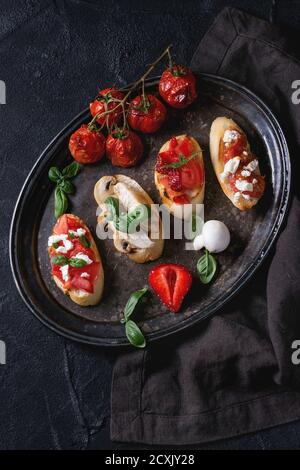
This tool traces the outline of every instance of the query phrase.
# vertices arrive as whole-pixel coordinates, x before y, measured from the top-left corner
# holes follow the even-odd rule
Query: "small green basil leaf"
[[[70,179],[76,176],[79,170],[80,166],[76,161],[73,162],[62,170],[62,177]]]
[[[79,238],[80,243],[84,246],[84,247],[89,248],[91,244],[90,243],[90,242],[86,236],[85,235],[81,235]]]
[[[207,284],[210,283],[216,273],[217,265],[215,258],[207,251],[209,250],[205,250],[205,254],[199,259],[197,265],[197,269],[200,280],[203,284]]]
[[[62,175],[60,171],[57,167],[51,167],[49,170],[48,175],[49,179],[54,182],[56,183],[61,179]]]
[[[185,165],[190,161],[197,155],[203,152],[204,151],[200,150],[192,154],[187,158],[182,154],[179,154],[179,161],[164,165],[163,168],[167,168],[165,169],[172,168],[180,168]]]
[[[53,256],[51,259],[51,263],[54,264],[62,266],[68,264],[69,264],[69,260],[66,256],[60,255],[56,255],[58,256]]]
[[[108,214],[107,219],[111,221],[116,221],[116,220],[119,216],[119,202],[117,198],[110,196],[105,200],[105,203],[108,210]]]
[[[66,196],[60,187],[56,187],[55,192],[55,218],[59,218],[60,216],[66,212],[68,205],[68,201]]]
[[[66,179],[64,181],[64,179],[59,183],[59,187],[67,194],[73,194],[75,192],[75,188],[72,182]]]
[[[148,290],[148,288],[143,288],[145,289],[138,290],[132,293],[129,298],[125,307],[124,312],[124,317],[126,321],[127,321],[132,314],[138,302],[145,294]]]
[[[138,225],[140,224],[149,218],[150,214],[150,207],[146,205],[142,204],[139,204],[133,211],[128,214],[127,219],[127,231],[128,233],[132,233],[136,232]]]
[[[68,232],[68,234],[69,238],[74,239],[75,237],[75,236],[72,232]]]
[[[128,320],[125,324],[125,329],[126,335],[130,343],[134,346],[140,348],[144,348],[146,345],[146,341],[144,336],[137,324],[131,320]]]
[[[76,268],[80,268],[83,267],[87,265],[87,262],[85,260],[73,257],[75,258],[69,258],[69,263],[72,267]]]

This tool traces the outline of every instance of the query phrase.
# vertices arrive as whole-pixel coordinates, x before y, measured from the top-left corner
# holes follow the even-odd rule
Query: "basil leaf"
[[[139,204],[134,210],[127,214],[122,214],[115,220],[114,224],[117,230],[121,232],[128,233],[135,233],[139,224],[148,219],[150,214],[150,207],[143,204]]]
[[[62,266],[68,264],[69,264],[69,260],[66,256],[62,255],[56,255],[58,256],[53,256],[51,259],[51,263],[54,264]]]
[[[129,318],[132,314],[138,302],[145,294],[148,290],[148,288],[143,288],[145,289],[138,290],[132,293],[128,300],[124,310],[124,315],[125,321],[128,321]]]
[[[134,346],[140,348],[144,348],[146,345],[146,341],[144,336],[137,324],[131,320],[128,320],[125,324],[125,329],[126,335],[130,343]]]
[[[116,220],[119,216],[119,202],[117,198],[110,196],[105,200],[105,204],[107,205],[108,213],[107,219],[111,221],[116,221]]]
[[[192,154],[187,158],[182,154],[179,154],[179,161],[177,162],[170,163],[163,166],[163,168],[167,168],[165,169],[172,168],[179,168],[185,165],[190,161],[197,155],[203,152],[204,151],[200,150]]]
[[[81,235],[79,238],[80,243],[84,246],[84,247],[89,248],[91,244],[90,243],[90,242],[86,236],[85,235]]]
[[[62,176],[65,178],[70,179],[76,176],[80,168],[80,166],[77,162],[73,161],[73,162],[62,170]]]
[[[61,189],[60,187],[56,187],[55,192],[55,217],[58,218],[63,214],[66,212],[68,206],[68,202],[67,198],[65,194]]]
[[[52,245],[53,248],[56,249],[59,247],[59,242],[54,242]]]
[[[72,182],[68,180],[63,179],[61,183],[59,183],[59,187],[66,193],[69,194],[73,194],[75,192],[75,188]]]
[[[51,167],[49,170],[48,175],[49,179],[54,182],[56,183],[57,182],[61,179],[62,175],[60,171],[57,167]]]
[[[75,236],[72,232],[68,232],[68,234],[69,238],[74,239],[75,237]]]
[[[205,250],[205,254],[198,260],[197,265],[197,269],[200,280],[203,284],[207,284],[210,283],[216,273],[217,265],[215,258],[207,251],[209,250]]]
[[[85,260],[73,257],[75,258],[69,258],[69,263],[72,267],[79,268],[83,267],[87,265],[87,262]]]
[[[127,233],[134,233],[137,229],[138,225],[149,218],[150,214],[150,207],[146,205],[142,204],[140,204],[131,212],[127,215]]]

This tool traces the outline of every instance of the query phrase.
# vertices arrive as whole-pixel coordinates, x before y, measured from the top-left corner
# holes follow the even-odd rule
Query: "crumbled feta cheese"
[[[85,278],[89,278],[90,277],[89,273],[85,272],[81,273],[80,277]]]
[[[250,200],[250,195],[243,194],[243,198],[246,200]]]
[[[257,179],[254,178],[252,181],[252,184],[256,184],[257,183]]]
[[[243,168],[245,169],[251,172],[252,172],[257,168],[258,164],[258,160],[254,159],[256,160],[252,160],[246,167]]]
[[[79,236],[85,235],[86,231],[86,230],[82,228],[79,228],[75,231],[73,230],[69,230],[69,233],[76,237],[81,237]]]
[[[48,246],[52,246],[55,243],[59,243],[57,242],[64,241],[67,237],[67,235],[65,234],[61,235],[53,235],[49,236],[48,241]]]
[[[224,134],[223,138],[223,142],[228,143],[239,138],[240,137],[240,133],[239,132],[235,130],[231,130],[227,129]]]
[[[56,252],[59,253],[66,253],[73,248],[73,244],[70,240],[66,239],[63,240],[63,245],[56,248]]]
[[[93,259],[92,261],[88,256],[83,253],[80,252],[75,255],[75,258],[84,260],[87,264],[89,264],[93,263]]]
[[[238,200],[240,198],[241,194],[240,192],[235,192],[233,198],[234,196],[234,200]]]
[[[61,253],[65,254],[66,253],[73,248],[73,243],[67,238],[68,236],[67,234],[64,234],[60,235],[53,235],[48,238],[48,246],[52,246],[52,245],[61,241],[63,242],[63,245],[58,247],[55,249],[57,253]]]
[[[65,282],[67,282],[69,279],[68,270],[69,272],[69,265],[64,265],[59,268],[62,274],[62,277]]]
[[[251,175],[251,172],[248,170],[242,170],[241,173],[242,176],[247,177]]]
[[[248,182],[247,180],[236,180],[236,181],[235,185],[238,190],[242,192],[245,191],[253,192],[253,184]]]
[[[230,173],[234,174],[237,170],[240,162],[240,158],[239,157],[235,157],[229,160],[228,160],[224,166],[223,172],[220,175],[221,179],[224,180]]]
[[[248,154],[248,152],[246,151],[241,152],[243,153],[243,155],[247,156]]]

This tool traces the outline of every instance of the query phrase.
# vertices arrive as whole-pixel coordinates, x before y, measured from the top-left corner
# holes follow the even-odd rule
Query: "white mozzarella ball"
[[[203,229],[201,234],[194,238],[194,249],[199,250],[204,247],[211,253],[218,253],[224,251],[228,246],[230,242],[230,233],[227,227],[223,222],[216,220],[210,220],[204,224]]]

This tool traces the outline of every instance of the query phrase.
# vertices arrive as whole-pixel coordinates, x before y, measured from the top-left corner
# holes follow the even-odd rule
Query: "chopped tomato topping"
[[[190,199],[187,195],[183,194],[184,195],[176,196],[174,197],[173,200],[175,204],[179,204],[183,205],[184,204],[188,204],[190,203]]]
[[[240,134],[239,138],[234,139],[230,142],[226,143],[224,143],[223,158],[225,163],[236,156],[240,156],[245,159],[249,157],[243,155],[243,151],[247,151],[247,139],[245,135],[244,134]]]
[[[250,176],[246,177],[241,175],[241,169],[238,169],[235,174],[231,174],[229,177],[229,182],[231,187],[234,192],[239,192],[239,191],[236,187],[236,182],[238,179],[249,182],[253,185],[253,191],[242,191],[242,194],[247,195],[248,195],[253,198],[260,198],[262,195],[265,189],[265,182],[264,177],[260,175],[252,174]]]
[[[178,143],[176,137],[173,137],[170,141],[168,150],[158,154],[156,166],[156,170],[160,175],[164,175],[164,177],[160,177],[160,183],[164,186],[169,198],[177,198],[185,195],[186,202],[181,202],[182,204],[190,202],[190,198],[184,192],[201,187],[204,182],[204,170],[203,166],[199,164],[199,160],[195,157],[186,163],[176,167],[170,166],[174,163],[181,162],[182,156],[187,159],[193,154],[194,148],[190,138],[186,137]],[[183,197],[179,200],[184,201]]]

